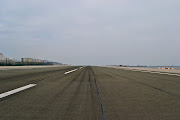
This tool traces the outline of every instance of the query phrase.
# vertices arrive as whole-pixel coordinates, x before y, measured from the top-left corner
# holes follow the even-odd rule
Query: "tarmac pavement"
[[[22,69],[0,70],[0,96],[5,96],[0,99],[0,120],[180,120],[180,76],[153,73],[127,70],[101,67],[79,66],[64,66],[62,67],[56,67],[29,69],[24,70]]]

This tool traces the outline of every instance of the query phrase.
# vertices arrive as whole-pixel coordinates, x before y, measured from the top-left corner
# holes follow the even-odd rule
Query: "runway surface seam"
[[[103,116],[103,120],[108,120],[107,116],[104,109],[104,106],[101,99],[99,89],[97,85],[97,82],[95,81],[97,81],[94,74],[93,70],[92,69],[92,73],[94,77],[94,81],[97,92],[98,99],[100,103],[101,107],[101,109]]]

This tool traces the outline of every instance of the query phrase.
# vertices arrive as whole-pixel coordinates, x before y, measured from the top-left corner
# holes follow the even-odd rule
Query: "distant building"
[[[1,53],[0,54],[0,63],[7,64],[15,64],[16,62],[20,62],[19,61],[15,59],[11,59],[6,57]]]
[[[39,65],[37,64],[42,65],[51,65],[62,64],[60,63],[50,61],[37,59],[31,58],[21,58],[21,63],[28,64],[32,64]]]
[[[29,58],[21,58],[21,61],[15,59],[11,59],[6,57],[1,53],[0,54],[0,66],[11,65],[51,65],[62,64],[60,63],[50,61],[37,59]]]
[[[0,63],[4,63],[2,64],[7,63],[7,59],[9,58],[6,58],[1,52],[0,55]]]
[[[23,63],[47,63],[49,61],[36,59],[30,58],[22,58],[21,61]]]
[[[5,60],[6,58],[1,52],[0,55],[0,60]]]

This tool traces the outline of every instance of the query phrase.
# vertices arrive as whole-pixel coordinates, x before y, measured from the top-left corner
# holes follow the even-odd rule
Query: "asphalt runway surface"
[[[77,66],[67,66],[64,67],[28,69],[24,70],[23,69],[9,70],[0,70],[0,120],[180,120],[180,76],[173,76],[165,74],[155,74],[143,72],[101,67]]]

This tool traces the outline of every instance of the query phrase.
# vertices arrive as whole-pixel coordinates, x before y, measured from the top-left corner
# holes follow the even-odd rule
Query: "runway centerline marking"
[[[80,69],[84,68],[82,67],[78,68]]]
[[[64,73],[64,74],[68,74],[73,72],[79,69],[75,69],[70,71]]]
[[[23,91],[32,87],[36,86],[36,84],[31,84],[24,86],[10,91],[0,94],[0,99],[11,95],[17,93],[21,91]]]

